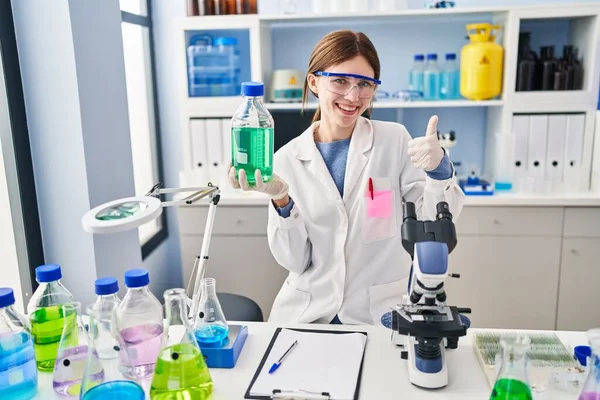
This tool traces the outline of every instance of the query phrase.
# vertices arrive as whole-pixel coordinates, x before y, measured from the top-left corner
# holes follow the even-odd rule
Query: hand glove
[[[239,182],[236,178],[236,171],[235,167],[231,166],[228,175],[231,186],[236,189],[241,189],[244,191],[257,191],[268,195],[273,200],[282,200],[288,193],[289,189],[288,185],[285,181],[275,174],[274,173],[268,182],[264,182],[260,170],[256,169],[254,174],[256,182],[254,186],[251,186],[248,182],[245,170],[241,169],[239,172]]]
[[[409,141],[408,146],[408,155],[411,156],[411,160],[415,167],[427,171],[433,171],[439,166],[445,154],[443,149],[439,143],[437,136],[437,130],[438,116],[432,116],[429,121],[426,133],[424,137],[418,137]]]

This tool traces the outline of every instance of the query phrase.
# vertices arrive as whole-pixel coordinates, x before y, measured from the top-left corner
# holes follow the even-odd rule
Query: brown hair
[[[361,32],[356,32],[349,30],[340,30],[331,32],[323,37],[314,48],[310,58],[306,78],[304,84],[302,103],[302,112],[307,100],[309,87],[308,86],[308,76],[317,71],[322,71],[330,67],[354,58],[361,55],[366,58],[373,69],[375,74],[374,78],[379,80],[380,74],[380,61],[376,50],[373,44],[367,36]],[[320,120],[321,114],[320,108],[318,106],[316,112],[313,118],[313,122]],[[318,95],[311,91],[314,95],[318,97]]]

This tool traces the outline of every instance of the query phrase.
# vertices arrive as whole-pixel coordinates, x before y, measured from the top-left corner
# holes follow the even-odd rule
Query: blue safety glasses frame
[[[360,84],[354,84],[351,80],[331,79],[327,82],[327,90],[333,93],[346,96],[356,86],[359,98],[370,98],[374,96],[377,90],[377,86],[381,84],[381,81],[370,77],[357,74],[344,73],[320,71],[316,71],[312,73],[316,76],[332,78],[350,78],[353,80],[360,80]],[[368,83],[362,86],[361,83]]]

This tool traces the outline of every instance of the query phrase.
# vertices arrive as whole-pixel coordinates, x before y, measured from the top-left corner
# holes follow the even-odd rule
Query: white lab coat
[[[268,233],[269,246],[276,261],[290,272],[274,302],[269,321],[288,323],[328,323],[337,315],[344,324],[380,324],[380,317],[395,306],[406,292],[411,262],[410,257],[401,245],[402,199],[415,203],[419,218],[434,219],[438,201],[447,201],[455,221],[463,207],[464,195],[454,177],[447,180],[434,180],[426,176],[425,172],[414,167],[406,151],[411,136],[402,124],[369,120],[362,117],[357,122],[350,144],[342,198],[314,142],[313,131],[315,124],[277,151],[274,157],[274,172],[289,184],[289,193],[295,204],[288,218],[280,217],[273,204],[269,204]],[[367,201],[369,176],[373,180],[375,194],[388,189],[388,196],[382,196],[378,216],[368,216]]]

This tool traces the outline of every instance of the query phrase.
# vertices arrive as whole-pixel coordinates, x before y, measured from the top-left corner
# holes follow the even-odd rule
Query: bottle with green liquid
[[[502,337],[500,343],[502,350],[501,366],[494,386],[490,396],[490,400],[532,400],[532,393],[529,385],[528,370],[527,353],[530,347],[530,340],[528,336],[519,334]]]
[[[239,170],[244,169],[249,185],[256,184],[255,173],[256,169],[260,171],[263,182],[267,182],[272,177],[274,145],[274,120],[263,102],[264,90],[264,84],[259,82],[243,82],[242,88],[243,101],[232,119],[231,137],[232,145],[232,165],[236,170],[236,178],[239,178]]]
[[[187,317],[186,306],[186,295],[184,289],[170,289],[164,293],[166,316],[166,328],[168,335],[167,345],[158,355],[150,392],[150,399],[155,400],[208,400],[212,398],[213,388],[213,382],[201,351],[194,335],[193,328]]]
[[[35,271],[37,281],[39,285],[28,304],[27,309],[31,325],[36,364],[39,371],[53,372],[65,321],[63,317],[63,304],[75,301],[74,297],[63,285],[60,280],[62,276],[60,265],[49,264],[37,267]],[[75,319],[74,314],[69,317]]]

